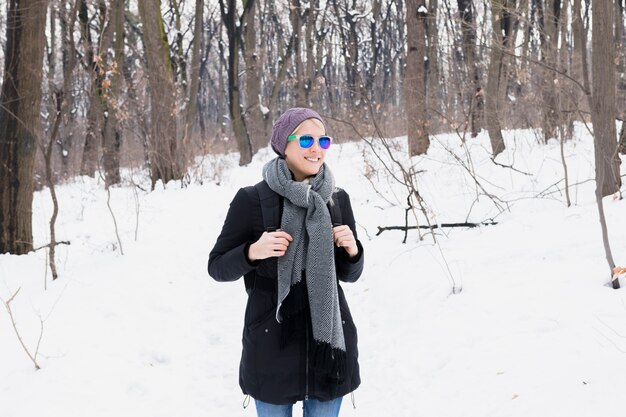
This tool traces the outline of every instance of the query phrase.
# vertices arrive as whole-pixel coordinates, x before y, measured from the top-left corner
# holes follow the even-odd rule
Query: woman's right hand
[[[293,239],[289,234],[281,230],[273,232],[264,232],[258,240],[249,246],[248,257],[250,261],[255,261],[269,258],[270,257],[280,257],[284,255],[289,244]]]

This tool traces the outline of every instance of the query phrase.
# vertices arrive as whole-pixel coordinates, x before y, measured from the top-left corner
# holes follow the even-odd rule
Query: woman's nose
[[[319,139],[315,139],[312,146],[311,145],[311,150],[315,152],[317,152],[321,151],[321,148],[319,144]]]

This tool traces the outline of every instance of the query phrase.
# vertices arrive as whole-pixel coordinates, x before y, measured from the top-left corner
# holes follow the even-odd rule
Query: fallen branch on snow
[[[428,226],[424,225],[416,226],[388,226],[384,227],[378,226],[378,231],[376,236],[380,235],[383,231],[392,230],[400,230],[405,231],[415,229],[434,229],[448,227],[448,228],[461,227],[465,227],[472,228],[482,226],[495,225],[499,223],[492,221],[483,221],[485,222],[477,223],[462,222],[460,223],[449,223],[435,224]]]

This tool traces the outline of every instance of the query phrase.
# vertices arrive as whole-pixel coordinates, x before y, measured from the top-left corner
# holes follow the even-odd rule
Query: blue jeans
[[[342,400],[342,396],[331,401],[323,402],[311,399],[303,401],[303,417],[336,417],[338,416]],[[292,417],[292,409],[293,405],[277,405],[266,403],[255,399],[257,413],[258,417]]]

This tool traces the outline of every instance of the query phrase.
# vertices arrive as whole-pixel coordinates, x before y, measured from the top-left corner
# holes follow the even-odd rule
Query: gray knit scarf
[[[283,321],[283,304],[293,289],[299,285],[305,273],[313,336],[315,342],[312,363],[321,369],[325,369],[330,377],[342,379],[345,359],[345,343],[339,306],[337,282],[335,270],[334,248],[331,219],[326,205],[331,198],[334,190],[334,177],[325,163],[317,174],[309,178],[309,183],[293,181],[292,175],[284,159],[277,157],[263,167],[263,177],[271,189],[285,198],[280,228],[294,237],[284,256],[278,258],[278,300],[276,318],[279,323]]]

